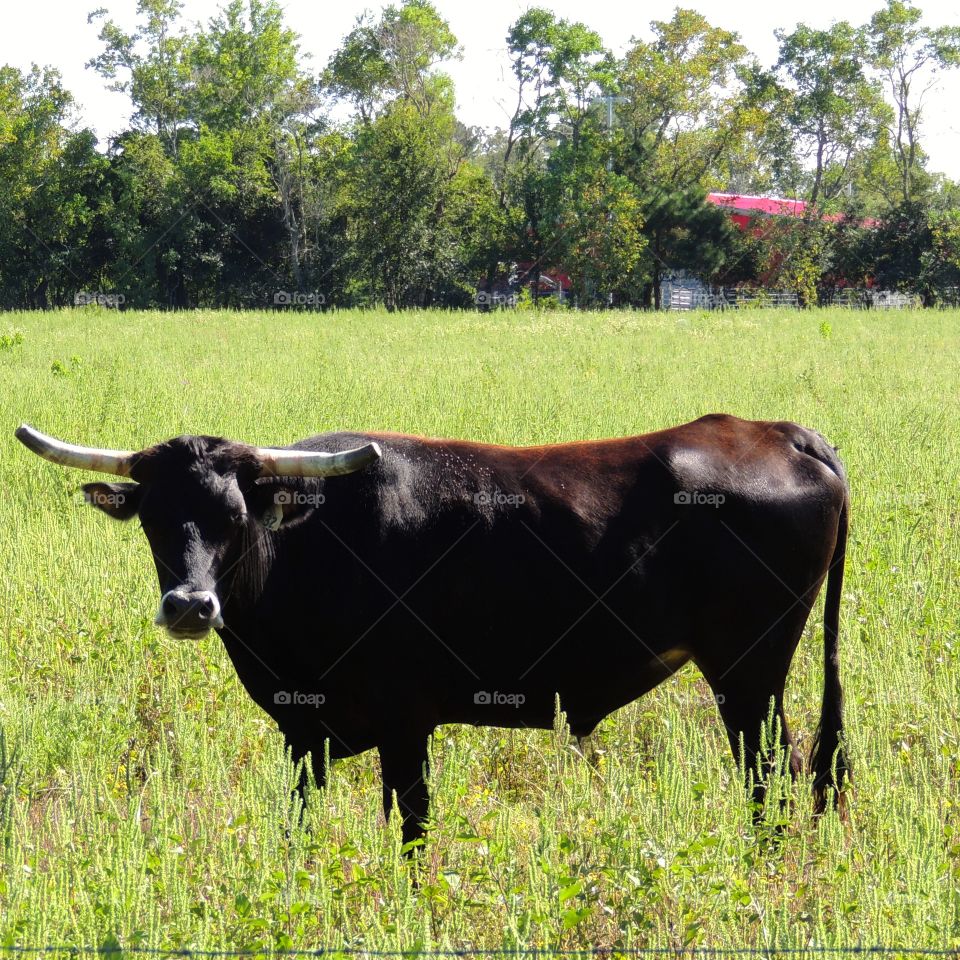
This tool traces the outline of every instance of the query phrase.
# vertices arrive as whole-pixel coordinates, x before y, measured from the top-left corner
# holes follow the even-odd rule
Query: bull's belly
[[[653,655],[648,653],[633,664],[604,668],[601,655],[596,659],[586,650],[567,664],[567,669],[538,676],[534,670],[525,677],[504,673],[484,678],[472,692],[461,688],[445,700],[440,723],[467,723],[478,726],[549,729],[554,726],[558,700],[574,735],[583,735],[610,713],[632,702],[668,678],[692,658],[686,650],[675,648]]]

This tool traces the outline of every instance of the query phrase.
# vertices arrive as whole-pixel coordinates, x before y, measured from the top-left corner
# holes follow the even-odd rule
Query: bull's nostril
[[[181,589],[170,591],[162,597],[157,622],[176,633],[203,633],[222,624],[219,600],[212,591],[186,591]]]

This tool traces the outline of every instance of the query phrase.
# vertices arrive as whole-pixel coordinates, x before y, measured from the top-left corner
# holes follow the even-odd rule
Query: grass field
[[[737,315],[340,313],[322,314],[64,312],[0,316],[0,732],[0,945],[108,945],[192,948],[717,947],[894,945],[960,948],[960,313],[838,312],[759,311]],[[331,428],[384,429],[521,444],[624,435],[680,423],[710,411],[802,422],[838,445],[852,481],[853,514],[841,624],[847,725],[856,781],[847,828],[832,814],[814,824],[806,782],[780,842],[754,827],[708,688],[691,666],[600,726],[598,771],[579,758],[565,733],[444,727],[433,744],[436,828],[419,866],[398,857],[397,825],[384,826],[375,752],[335,764],[328,790],[310,796],[307,831],[296,828],[289,790],[294,776],[277,730],[243,692],[215,634],[199,644],[176,642],[151,625],[159,591],[145,541],[136,524],[118,525],[77,502],[83,474],[44,463],[15,442],[12,431],[21,420],[75,442],[135,449],[180,433],[212,433],[261,444],[279,444]],[[820,712],[822,619],[812,616],[788,683],[787,714],[806,754]]]

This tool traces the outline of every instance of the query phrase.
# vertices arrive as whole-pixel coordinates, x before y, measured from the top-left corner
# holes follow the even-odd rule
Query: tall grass
[[[744,315],[341,313],[337,314],[69,312],[0,317],[0,943],[208,948],[680,947],[857,945],[960,946],[960,669],[960,431],[960,313],[756,312]],[[857,779],[848,828],[830,814],[815,825],[805,783],[779,842],[754,826],[707,687],[692,666],[601,725],[596,769],[579,757],[566,733],[444,727],[433,742],[435,829],[417,865],[398,857],[397,825],[383,823],[375,753],[337,763],[326,791],[310,795],[304,830],[288,794],[294,776],[275,725],[245,696],[215,635],[199,643],[175,642],[151,625],[158,590],[143,535],[81,506],[75,493],[86,476],[42,462],[13,441],[20,421],[77,442],[135,448],[181,433],[208,433],[273,445],[334,428],[383,429],[522,444],[630,434],[676,424],[710,411],[802,422],[838,444],[850,475],[854,503],[842,619],[841,652],[848,730]],[[787,715],[806,752],[815,728],[822,672],[820,611],[812,617],[788,682]]]

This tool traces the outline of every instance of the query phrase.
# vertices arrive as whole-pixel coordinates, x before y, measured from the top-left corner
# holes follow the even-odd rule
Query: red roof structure
[[[708,193],[707,201],[729,211],[732,219],[741,229],[745,229],[756,215],[781,216],[800,218],[804,217],[808,205],[806,201],[782,198],[720,193]],[[832,214],[820,217],[823,221],[836,222],[844,219],[843,214]],[[867,218],[859,222],[862,227],[875,227],[879,225],[879,221],[871,218]]]
[[[806,208],[806,202],[793,199],[719,193],[709,193],[707,197],[708,202],[728,210],[733,221],[742,229],[748,228],[752,218],[758,215],[802,217]]]

